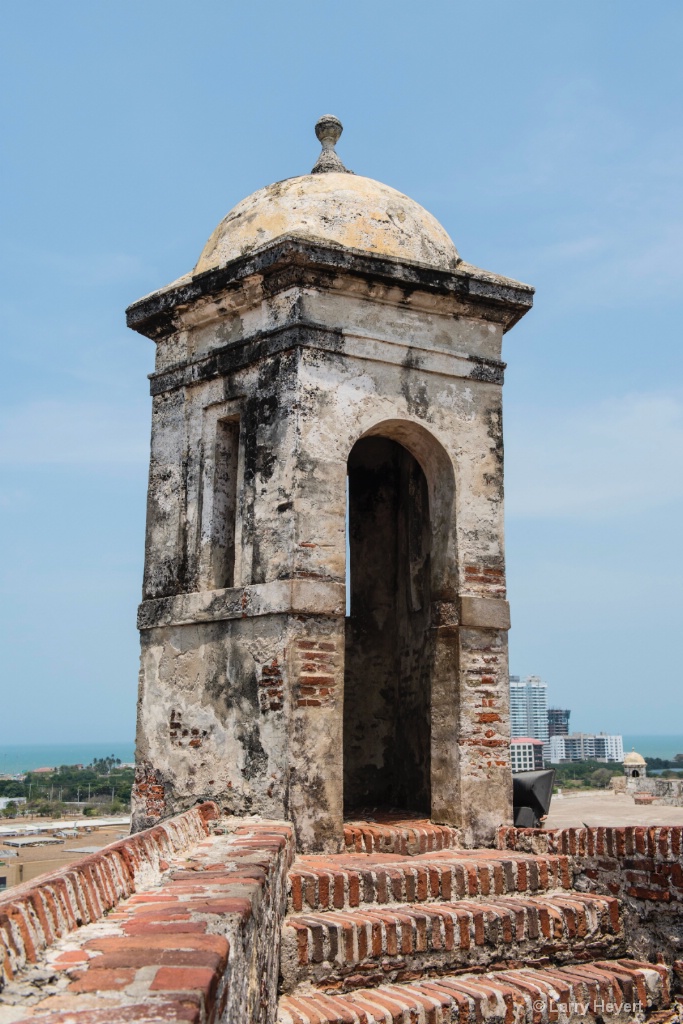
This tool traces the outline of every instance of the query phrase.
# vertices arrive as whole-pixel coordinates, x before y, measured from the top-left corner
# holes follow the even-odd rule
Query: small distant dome
[[[645,759],[638,753],[633,750],[633,751],[625,755],[624,759],[623,764],[633,766],[645,765],[646,763]]]
[[[257,191],[237,204],[220,223],[208,241],[193,272],[197,274],[214,269],[284,236],[293,236],[313,242],[328,243],[382,256],[423,264],[444,271],[452,271],[461,260],[448,234],[435,218],[416,202],[394,189],[372,179],[342,171],[326,171],[287,179]]]

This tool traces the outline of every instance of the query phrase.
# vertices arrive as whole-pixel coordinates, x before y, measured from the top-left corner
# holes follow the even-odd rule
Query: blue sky
[[[467,261],[536,285],[536,308],[507,336],[505,400],[508,573],[512,606],[511,671],[546,678],[552,703],[571,707],[576,728],[661,733],[680,731],[683,690],[680,665],[683,469],[683,399],[680,315],[683,256],[682,7],[679,0],[619,0],[432,2],[225,2],[35,0],[5,7],[1,45],[3,113],[2,261],[4,369],[0,410],[0,480],[3,688],[0,742],[130,739],[134,728],[138,644],[134,621],[141,583],[150,407],[146,374],[152,369],[153,344],[124,328],[124,306],[190,269],[218,220],[243,196],[272,181],[309,170],[319,150],[311,128],[321,113],[336,113],[346,126],[339,150],[348,167],[405,191],[436,214]]]

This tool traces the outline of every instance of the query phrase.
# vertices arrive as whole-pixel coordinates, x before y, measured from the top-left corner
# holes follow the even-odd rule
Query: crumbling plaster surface
[[[482,314],[447,292],[415,289],[358,274],[312,270],[283,258],[276,272],[247,278],[175,309],[172,329],[157,330],[157,371],[152,380],[154,411],[144,600],[140,612],[143,646],[138,735],[137,827],[186,806],[198,795],[212,796],[234,813],[249,811],[294,820],[299,848],[336,850],[341,839],[346,465],[357,439],[374,433],[400,442],[417,458],[427,478],[432,528],[432,817],[462,826],[466,843],[486,842],[510,815],[511,779],[508,758],[507,653],[503,529],[502,372],[501,341],[509,317],[508,298],[482,299]],[[234,587],[216,590],[211,567],[214,465],[217,423],[239,417]]]
[[[222,265],[285,235],[297,235],[305,239],[330,242],[360,250],[427,264],[446,270],[454,269],[459,259],[456,249],[445,230],[432,215],[413,200],[387,185],[365,177],[347,173],[329,173],[294,177],[270,185],[243,199],[220,223],[208,241],[194,270],[195,275]]]
[[[214,798],[226,814],[261,814],[275,807],[284,812],[299,807],[297,825],[302,845],[326,845],[341,827],[341,814],[335,810],[339,794],[329,750],[341,750],[340,725],[329,716],[335,705],[317,706],[313,728],[305,727],[310,712],[301,695],[302,674],[296,663],[299,645],[309,635],[326,638],[342,650],[336,620],[308,618],[304,624],[297,616],[275,614],[267,616],[162,628],[142,632],[140,711],[137,741],[136,828],[144,827],[157,816],[149,811],[143,787],[151,771],[161,774],[164,789],[162,817],[194,804],[198,798]],[[305,775],[296,768],[306,765]]]

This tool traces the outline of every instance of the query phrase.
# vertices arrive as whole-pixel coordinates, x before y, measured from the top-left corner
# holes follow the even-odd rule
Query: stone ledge
[[[329,580],[291,579],[227,589],[200,591],[168,597],[148,599],[140,604],[138,611],[138,629],[143,630],[166,626],[189,625],[198,623],[281,614],[299,614],[343,617],[345,613],[345,584]],[[459,602],[459,615],[452,612],[453,624],[463,627],[506,630],[510,628],[509,602],[503,599],[462,596]]]
[[[505,330],[509,330],[532,306],[534,290],[531,286],[488,272],[461,261],[453,272],[445,271],[389,257],[383,257],[331,244],[317,244],[291,236],[285,236],[264,246],[253,254],[230,261],[222,267],[193,276],[189,275],[133,303],[126,311],[127,323],[130,328],[154,340],[167,336],[176,330],[177,311],[202,298],[219,294],[222,290],[243,288],[248,279],[263,280],[271,293],[291,284],[291,275],[301,278],[309,269],[318,274],[336,275],[345,274],[377,280],[402,289],[409,295],[418,289],[427,293],[450,296],[466,310],[471,307],[502,323]],[[282,270],[291,268],[290,276],[282,280]]]
[[[138,611],[138,629],[143,630],[166,626],[189,625],[199,623],[270,615],[299,614],[343,617],[345,613],[345,584],[327,580],[293,579],[275,581],[238,588],[204,591],[147,600],[140,605]]]
[[[391,339],[361,334],[357,331],[343,331],[310,321],[300,319],[269,329],[262,329],[238,341],[220,345],[209,352],[163,368],[150,375],[150,394],[154,397],[179,388],[213,380],[226,374],[256,363],[266,357],[289,351],[294,348],[311,349],[394,366],[404,366],[407,360],[422,372],[503,385],[505,363],[494,359],[398,342]]]

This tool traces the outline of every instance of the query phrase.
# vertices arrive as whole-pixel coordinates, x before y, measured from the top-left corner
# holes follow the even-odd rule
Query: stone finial
[[[317,122],[315,126],[316,135],[322,145],[322,151],[311,173],[321,173],[332,172],[353,173],[346,168],[334,148],[342,133],[343,127],[339,119],[332,115],[323,115]]]

